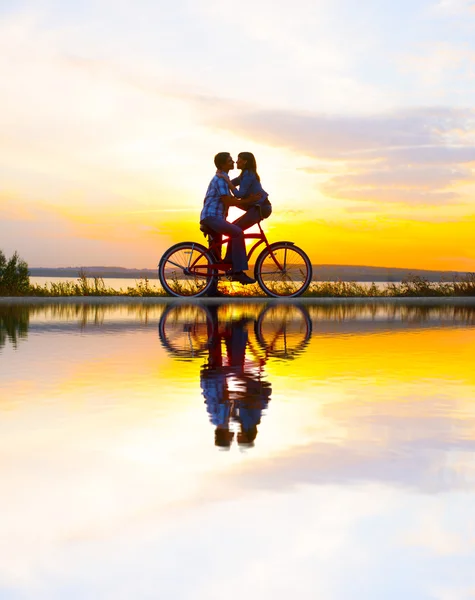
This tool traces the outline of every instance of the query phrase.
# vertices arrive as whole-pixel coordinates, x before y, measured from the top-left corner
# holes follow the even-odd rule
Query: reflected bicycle
[[[248,320],[254,321],[254,332],[257,347],[249,340],[249,347],[253,354],[266,362],[269,357],[287,360],[296,358],[304,352],[311,338],[312,332],[312,321],[305,306],[281,305],[263,307],[258,314]],[[160,341],[165,349],[174,356],[182,360],[196,359],[206,355],[212,343],[217,330],[224,321],[217,315],[213,317],[208,307],[196,304],[180,304],[167,307],[161,316],[158,328]]]

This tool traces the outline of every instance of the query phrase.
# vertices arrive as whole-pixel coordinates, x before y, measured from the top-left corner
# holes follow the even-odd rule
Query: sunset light
[[[211,0],[196,3],[151,1],[125,2],[7,2],[0,7],[1,126],[0,248],[8,255],[17,250],[31,267],[106,265],[153,269],[169,244],[185,239],[204,241],[197,225],[205,191],[214,172],[213,157],[218,151],[252,151],[275,211],[265,225],[270,240],[292,239],[307,251],[313,263],[474,271],[475,115],[473,28],[475,13],[469,0],[406,3],[372,2],[359,5],[348,1],[302,0],[274,8],[273,2],[243,0],[237,7]]]

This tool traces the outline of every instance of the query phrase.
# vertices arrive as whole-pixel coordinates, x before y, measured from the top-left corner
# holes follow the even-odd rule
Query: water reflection
[[[4,347],[7,341],[8,341],[16,348],[20,340],[26,339],[28,333],[28,329],[30,312],[28,307],[18,306],[7,306],[0,309],[0,350]]]
[[[238,446],[253,446],[258,432],[257,426],[261,423],[262,412],[266,409],[271,398],[272,386],[266,379],[264,368],[270,356],[284,360],[291,360],[303,352],[311,337],[312,325],[307,308],[289,305],[264,307],[254,316],[239,312],[235,315],[227,310],[229,305],[212,304],[208,306],[190,305],[170,306],[162,315],[159,325],[159,333],[162,344],[173,356],[181,360],[194,359],[206,355],[207,359],[200,369],[200,384],[210,422],[215,428],[214,435],[215,445],[222,448],[229,448],[235,436],[234,425],[238,428],[236,438]]]
[[[432,307],[402,304],[326,305],[317,301],[296,306],[258,302],[186,304],[0,307],[0,469],[0,595],[2,600],[84,598],[150,598],[158,589],[162,598],[208,600],[241,598],[242,582],[262,599],[283,600],[292,594],[307,600],[318,596],[330,600],[397,598],[469,600],[474,593],[475,451],[475,312],[465,306]]]
[[[237,313],[252,316],[256,324],[264,313],[268,324],[272,318],[278,319],[284,313],[288,331],[291,321],[295,330],[296,323],[313,322],[315,332],[330,331],[334,333],[356,331],[366,332],[401,329],[434,327],[462,327],[475,325],[475,308],[470,305],[448,303],[435,306],[413,303],[410,299],[395,303],[373,302],[347,303],[343,302],[323,303],[316,300],[303,305],[277,304],[267,305],[251,301],[238,304],[230,303],[219,306],[220,320],[233,319]],[[184,311],[193,312],[194,318],[187,318],[191,335],[181,332],[182,342],[195,344],[195,355],[184,346],[182,350],[184,359],[199,356],[206,348],[207,340],[194,339],[209,317],[209,304],[204,300],[202,304],[182,305],[164,303],[150,304],[139,301],[135,304],[90,304],[62,303],[23,305],[0,305],[0,348],[10,341],[15,347],[21,339],[26,339],[29,329],[38,332],[54,328],[77,330],[85,332],[106,326],[110,328],[153,324],[169,311],[179,306],[183,317]],[[180,351],[174,344],[173,355],[179,359]],[[291,358],[286,348],[283,357]],[[286,337],[280,337],[281,343]],[[274,356],[278,350],[274,347]]]

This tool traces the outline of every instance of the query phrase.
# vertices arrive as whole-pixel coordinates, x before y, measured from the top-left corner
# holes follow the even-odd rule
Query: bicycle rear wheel
[[[211,261],[207,248],[200,244],[193,242],[181,242],[171,247],[163,254],[158,267],[158,274],[161,285],[167,293],[173,296],[184,297],[198,297],[204,295],[210,288],[213,282],[213,274],[210,267]]]
[[[302,249],[288,242],[276,242],[263,250],[256,261],[255,270],[255,277],[263,291],[268,295],[274,297],[297,297],[304,293],[310,284],[312,277],[312,268],[309,257]]]

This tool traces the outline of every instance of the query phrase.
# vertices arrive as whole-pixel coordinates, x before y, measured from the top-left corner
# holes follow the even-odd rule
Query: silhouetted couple
[[[262,187],[258,173],[254,154],[247,152],[243,152],[238,155],[236,165],[241,171],[239,176],[231,180],[228,172],[234,168],[234,160],[228,152],[220,152],[215,156],[214,161],[217,170],[208,187],[200,217],[200,223],[202,231],[211,236],[211,243],[221,243],[223,235],[230,236],[225,261],[232,264],[231,279],[242,284],[251,284],[256,282],[244,272],[248,269],[247,255],[243,231],[271,215],[272,209],[267,193]],[[229,206],[235,206],[246,212],[242,216],[232,223],[227,220]],[[219,261],[221,256],[216,256]],[[216,291],[215,287],[212,292]]]

